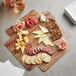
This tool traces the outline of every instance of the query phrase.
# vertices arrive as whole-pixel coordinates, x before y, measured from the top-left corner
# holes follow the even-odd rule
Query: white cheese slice
[[[40,16],[40,20],[41,22],[45,22],[46,21],[46,17],[45,16],[41,14]]]
[[[46,28],[41,26],[40,24],[39,26],[40,28],[43,33],[45,33],[49,32],[47,28],[46,30]]]

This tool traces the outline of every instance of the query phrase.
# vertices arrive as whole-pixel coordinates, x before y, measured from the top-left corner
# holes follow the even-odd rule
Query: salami
[[[13,29],[16,33],[16,31],[20,31],[24,29],[25,27],[25,22],[23,21],[18,20],[13,26]]]
[[[59,50],[61,50],[66,49],[67,45],[67,41],[66,43],[65,39],[62,38],[58,40],[54,42],[54,43]]]
[[[51,55],[54,53],[52,49],[48,47],[38,46],[36,48],[32,49],[31,46],[32,45],[27,44],[29,45],[27,45],[25,50],[27,54],[32,55],[38,54],[40,52],[44,52]]]
[[[37,25],[37,20],[33,17],[30,17],[26,19],[25,22],[26,27],[33,27],[36,23]]]

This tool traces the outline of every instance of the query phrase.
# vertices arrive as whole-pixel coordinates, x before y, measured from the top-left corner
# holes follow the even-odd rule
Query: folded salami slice
[[[38,23],[36,19],[34,17],[30,17],[26,19],[25,22],[26,27],[32,27],[36,24]]]
[[[65,39],[63,38],[60,39],[55,41],[54,43],[59,50],[63,50],[66,49],[67,45],[67,43]]]
[[[20,31],[24,29],[25,27],[25,22],[20,20],[19,20],[14,24],[13,25],[13,29],[16,33],[16,31]]]

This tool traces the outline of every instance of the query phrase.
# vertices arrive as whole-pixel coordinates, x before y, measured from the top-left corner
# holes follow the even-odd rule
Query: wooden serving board
[[[11,37],[5,44],[5,45],[12,54],[22,63],[27,70],[30,70],[34,68],[36,66],[34,65],[28,65],[23,63],[20,58],[21,54],[16,54],[14,45],[15,43],[16,38],[18,37],[16,33],[13,31],[13,27],[12,26],[6,30],[6,33]],[[33,16],[37,18],[39,17],[39,14],[35,11],[33,10],[30,12],[22,18],[19,20],[24,20],[29,17],[32,16]],[[36,28],[34,26],[32,30]],[[31,30],[29,29],[28,29],[29,31]]]
[[[5,44],[5,45],[12,54],[21,62],[21,65],[22,63],[27,70],[31,70],[37,65],[28,65],[22,62],[21,58],[19,57],[21,57],[21,53],[17,53],[16,54],[14,45],[16,41],[15,42],[16,38],[18,38],[17,34],[13,31],[13,27],[12,26],[6,30],[6,33],[11,37]],[[66,50],[59,52],[55,50],[56,51],[55,54],[52,55],[52,59],[50,63],[47,64],[45,63],[38,65],[41,70],[45,71],[51,66],[65,54],[68,50],[68,47]],[[39,18],[39,14],[34,10],[33,10],[30,12],[21,19],[19,20],[24,20],[29,17],[32,16],[37,17],[35,18]],[[47,18],[50,18],[55,20],[55,19],[52,14],[47,11],[43,13]],[[68,39],[69,37],[68,31],[65,35],[65,31],[66,31],[68,30],[63,30],[63,27],[59,25],[59,27],[64,31],[62,31],[65,38]],[[33,32],[31,31],[37,28],[37,26],[36,26],[34,27],[30,30],[31,29],[28,29],[30,33]]]

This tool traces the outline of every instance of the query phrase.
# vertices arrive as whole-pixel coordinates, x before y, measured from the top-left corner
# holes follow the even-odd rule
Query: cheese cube
[[[40,19],[41,22],[45,22],[46,21],[46,17],[45,16],[41,14]]]
[[[24,40],[27,44],[29,42],[29,38],[26,36],[25,35]]]
[[[22,31],[20,32],[24,35],[27,35],[28,33],[28,31]]]

